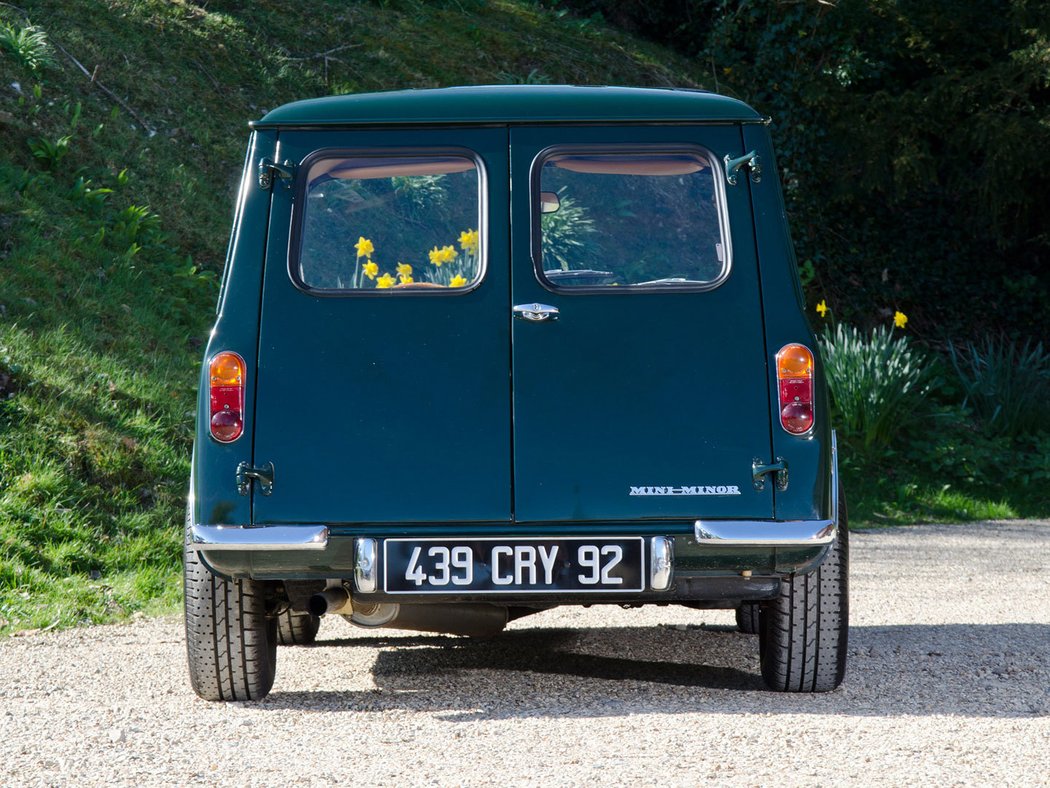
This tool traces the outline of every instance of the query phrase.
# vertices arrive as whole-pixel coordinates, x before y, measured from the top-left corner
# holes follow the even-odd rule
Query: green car
[[[757,635],[763,679],[775,691],[809,692],[834,690],[844,678],[847,632],[847,525],[821,363],[807,322],[765,117],[737,100],[698,90],[502,85],[325,97],[281,106],[253,124],[216,318],[203,364],[185,543],[186,630],[192,687],[207,700],[247,700],[265,697],[274,682],[277,645],[310,643],[323,615],[341,615],[360,625],[492,637],[513,619],[561,605],[668,604],[736,610],[740,629]]]

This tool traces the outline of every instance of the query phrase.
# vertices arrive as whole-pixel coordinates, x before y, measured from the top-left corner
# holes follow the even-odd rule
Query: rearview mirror
[[[558,194],[554,192],[540,192],[540,210],[541,214],[548,214],[557,212],[560,207],[560,200]]]

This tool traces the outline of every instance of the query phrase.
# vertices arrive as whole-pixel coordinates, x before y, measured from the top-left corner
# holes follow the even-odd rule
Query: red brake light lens
[[[804,345],[792,343],[784,346],[777,354],[776,358],[781,426],[788,432],[795,435],[805,434],[812,428],[814,415],[813,392],[813,353]]]
[[[243,432],[244,397],[246,368],[244,360],[236,353],[225,351],[214,355],[209,366],[210,392],[210,431],[213,438],[222,443],[229,443],[239,438]]]

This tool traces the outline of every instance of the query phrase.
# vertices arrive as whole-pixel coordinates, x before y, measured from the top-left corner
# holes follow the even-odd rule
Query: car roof
[[[332,96],[289,103],[275,109],[250,125],[254,128],[321,126],[416,124],[590,123],[605,122],[702,122],[747,123],[765,122],[765,118],[741,101],[706,91],[685,89],[569,86],[565,85],[496,85],[410,90]]]

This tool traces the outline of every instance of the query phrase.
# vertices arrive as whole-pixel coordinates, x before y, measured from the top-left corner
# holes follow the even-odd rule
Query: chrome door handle
[[[528,321],[536,322],[550,320],[557,320],[559,313],[558,308],[549,305],[537,303],[523,304],[513,306],[512,311],[514,317]]]

